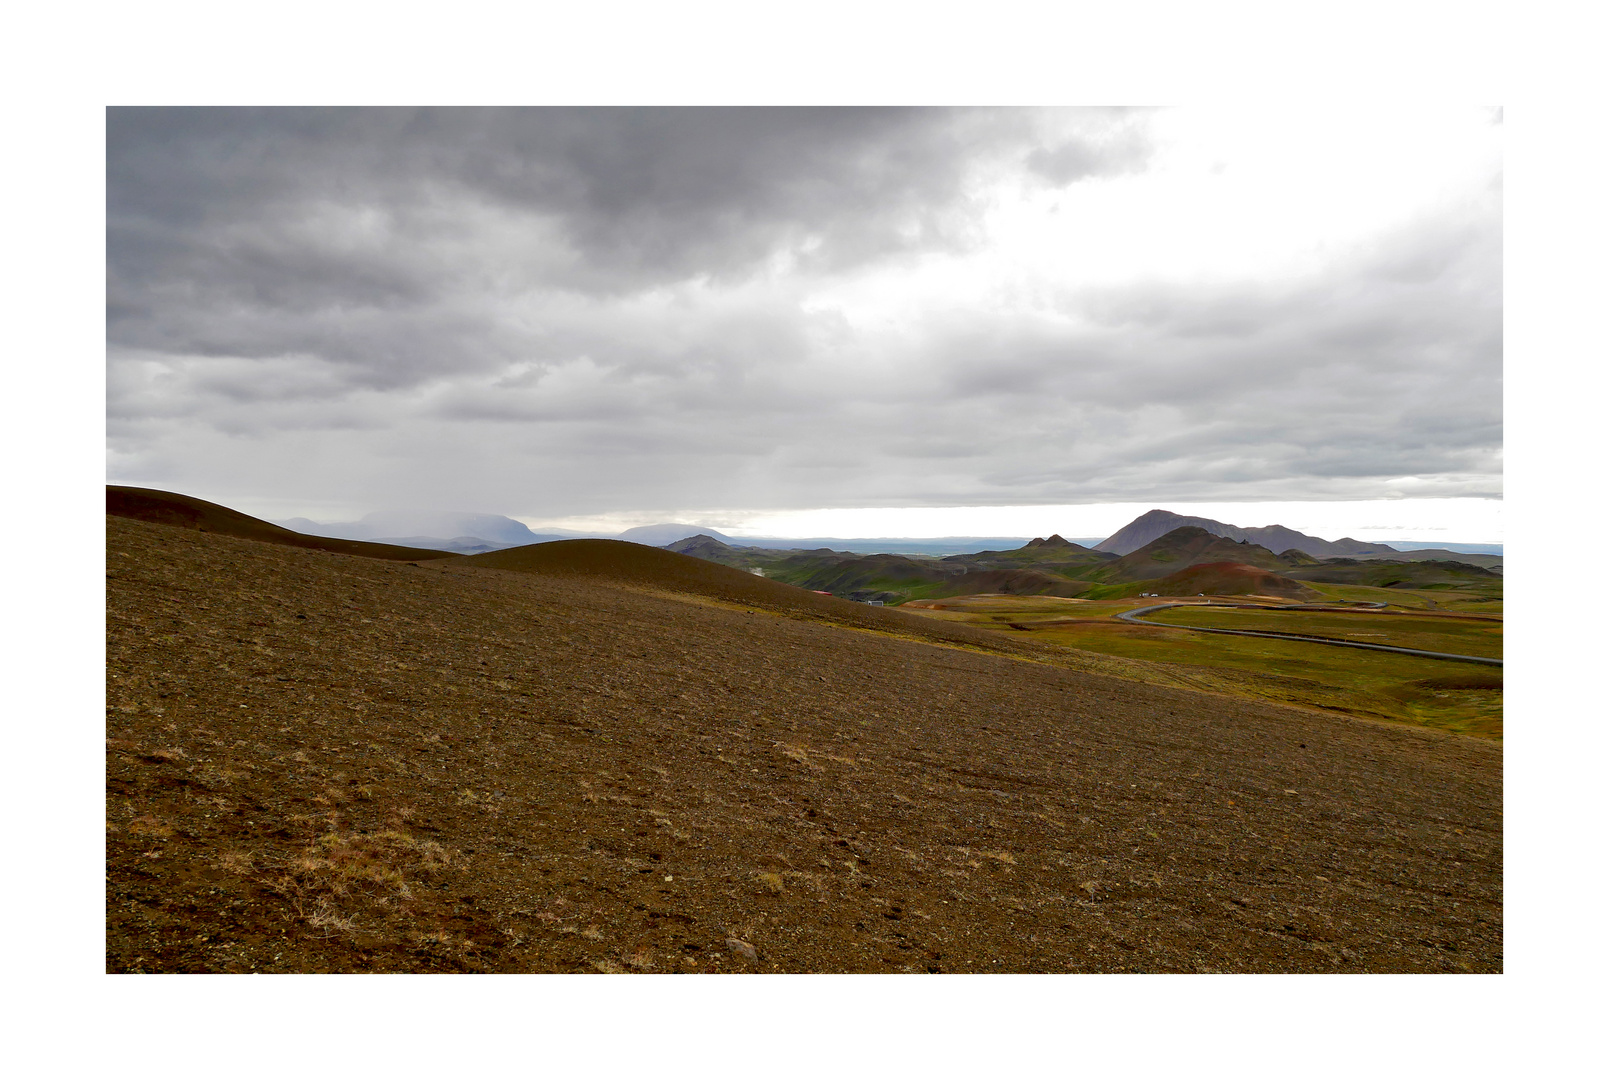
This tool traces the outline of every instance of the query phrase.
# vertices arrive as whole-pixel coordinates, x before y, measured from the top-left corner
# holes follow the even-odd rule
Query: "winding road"
[[[1262,610],[1349,610],[1331,605],[1309,605],[1305,604],[1277,605],[1174,602],[1152,605],[1120,613],[1115,618],[1138,625],[1211,633],[1272,638],[1389,652],[1454,661],[1471,662],[1502,667],[1502,659],[1428,651],[1396,646],[1356,642],[1343,639],[1265,631],[1243,630],[1153,622],[1138,617],[1167,609],[1181,607],[1211,607],[1248,608]],[[1384,608],[1386,604],[1370,602],[1356,606]]]

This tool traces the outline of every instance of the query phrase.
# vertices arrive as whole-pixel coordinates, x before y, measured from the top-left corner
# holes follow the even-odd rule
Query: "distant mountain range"
[[[1399,552],[1384,545],[1367,545],[1371,550],[1351,556],[1321,558],[1292,546],[1278,553],[1248,539],[1232,539],[1193,525],[1182,525],[1124,554],[1086,547],[1055,536],[1031,540],[1019,547],[936,557],[885,553],[868,554],[828,549],[788,550],[725,543],[707,534],[666,544],[667,550],[753,572],[782,582],[848,599],[888,604],[984,593],[1055,596],[1100,599],[1150,595],[1249,594],[1307,601],[1321,596],[1308,582],[1406,588],[1468,589],[1501,595],[1500,557],[1487,555],[1443,557],[1451,552]],[[1282,540],[1303,534],[1276,527],[1256,531]]]
[[[1279,526],[1250,529],[1153,510],[1093,547],[1052,535],[1011,546],[942,555],[772,546],[805,543],[797,540],[744,544],[711,530],[682,535],[696,526],[669,524],[631,529],[620,537],[843,598],[887,603],[984,593],[1039,595],[1098,599],[1153,595],[1247,594],[1309,599],[1319,594],[1308,583],[1415,589],[1454,589],[1492,600],[1501,599],[1501,556],[1426,549],[1407,552],[1348,539],[1328,543]],[[495,515],[389,511],[371,514],[357,522],[319,524],[303,518],[272,524],[215,504],[169,492],[108,485],[108,514],[300,547],[397,560],[427,560],[448,552],[476,555],[579,537],[534,532],[516,520]],[[1135,548],[1134,538],[1168,525],[1176,526]],[[667,536],[675,537],[663,546],[643,543]],[[448,539],[415,530],[438,530],[452,534]],[[1277,552],[1254,538],[1283,546]]]
[[[635,527],[618,534],[569,530],[534,532],[523,523],[505,516],[480,513],[400,510],[373,511],[357,521],[322,523],[299,517],[273,523],[307,535],[425,547],[470,554],[567,539],[617,539],[659,548],[702,532],[724,543],[741,543],[705,526],[671,523]],[[791,546],[798,542],[785,541]]]
[[[536,532],[515,519],[494,514],[404,510],[375,511],[353,522],[319,523],[300,517],[274,523],[306,535],[427,548],[471,554],[563,539],[589,538],[618,539],[661,548],[701,535],[727,547],[795,551],[828,549],[839,552],[940,557],[967,554],[1010,551],[1050,541],[1023,537],[857,538],[734,538],[709,527],[684,523],[664,523],[632,528],[618,534],[555,529]],[[1400,547],[1345,538],[1331,542],[1278,525],[1246,528],[1210,519],[1152,509],[1103,540],[1080,538],[1076,541],[1051,540],[1089,550],[1124,556],[1181,527],[1194,527],[1234,542],[1245,541],[1276,553],[1297,551],[1319,559],[1335,558],[1413,560],[1435,559],[1461,561],[1488,567],[1501,565],[1501,548],[1491,554],[1492,545],[1460,545],[1465,552],[1413,544]]]
[[[534,532],[518,520],[499,515],[427,511],[389,510],[370,513],[358,521],[321,523],[302,517],[273,521],[277,525],[306,535],[417,546],[470,554],[563,539],[617,539],[660,548],[697,535],[706,535],[723,544],[787,550],[824,548],[867,553],[889,552],[942,555],[1022,545],[1028,537],[850,538],[734,538],[707,526],[679,523],[664,523],[632,528],[620,533],[555,529]]]
[[[471,554],[580,536],[566,532],[535,533],[522,523],[506,516],[476,513],[406,510],[384,510],[373,512],[354,522],[321,523],[299,517],[273,523],[306,535],[394,544]]]

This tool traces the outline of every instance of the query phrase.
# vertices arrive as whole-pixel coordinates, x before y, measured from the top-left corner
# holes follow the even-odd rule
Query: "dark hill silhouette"
[[[107,485],[107,514],[212,533],[303,548],[389,560],[411,561],[449,557],[450,553],[437,550],[306,535],[201,499],[156,489]]]
[[[1062,549],[1075,552],[1087,552],[1089,549],[1064,539],[1058,534],[1053,534],[1047,538],[1035,538],[1024,545],[1024,549]]]
[[[1319,558],[1379,554],[1394,555],[1399,553],[1388,545],[1368,543],[1346,538],[1331,542],[1277,525],[1254,528],[1243,528],[1211,519],[1181,515],[1156,508],[1142,515],[1097,545],[1095,549],[1127,555],[1180,527],[1195,527],[1234,541],[1244,540],[1278,551],[1294,548]]]

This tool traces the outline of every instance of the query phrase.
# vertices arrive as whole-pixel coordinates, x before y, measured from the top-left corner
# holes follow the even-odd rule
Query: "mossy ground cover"
[[[1280,611],[1210,607],[1186,608],[1181,607],[1147,615],[1148,621],[1229,629],[1308,635],[1374,644],[1501,659],[1503,626],[1500,620],[1475,616],[1382,612],[1371,611],[1352,613],[1292,610]]]
[[[1377,602],[1405,609],[1464,611],[1475,613],[1501,615],[1503,610],[1502,586],[1500,582],[1469,589],[1435,589],[1413,590],[1316,582],[1305,582],[1327,600]]]
[[[1168,685],[1177,685],[1380,720],[1413,724],[1501,741],[1502,735],[1502,669],[1464,663],[1273,639],[1232,637],[1124,623],[1112,617],[1137,606],[1134,601],[1090,601],[1037,597],[984,596],[943,600],[941,609],[906,608],[937,619],[960,621],[1071,650],[1069,661],[1110,674]],[[1272,618],[1297,614],[1304,627],[1289,632],[1321,633],[1315,621],[1323,612],[1247,612]],[[1374,589],[1414,605],[1421,601],[1394,590]],[[1484,630],[1496,627],[1499,656],[1501,624],[1470,621]],[[1175,610],[1193,619],[1209,612]],[[1336,618],[1363,620],[1372,616],[1341,614]],[[1399,616],[1394,623],[1427,618],[1423,616]],[[1455,620],[1426,619],[1435,628]]]

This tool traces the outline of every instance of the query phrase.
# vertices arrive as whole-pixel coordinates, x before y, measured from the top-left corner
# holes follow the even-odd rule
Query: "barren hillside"
[[[413,565],[108,517],[107,970],[112,971],[1498,971],[1502,969],[1502,749],[1488,742],[1111,680],[984,648],[995,636],[969,627],[945,640],[915,640],[894,613],[810,603],[761,605],[773,593],[719,596],[593,553],[586,565],[495,568],[500,555]],[[734,570],[731,588],[772,585]]]

